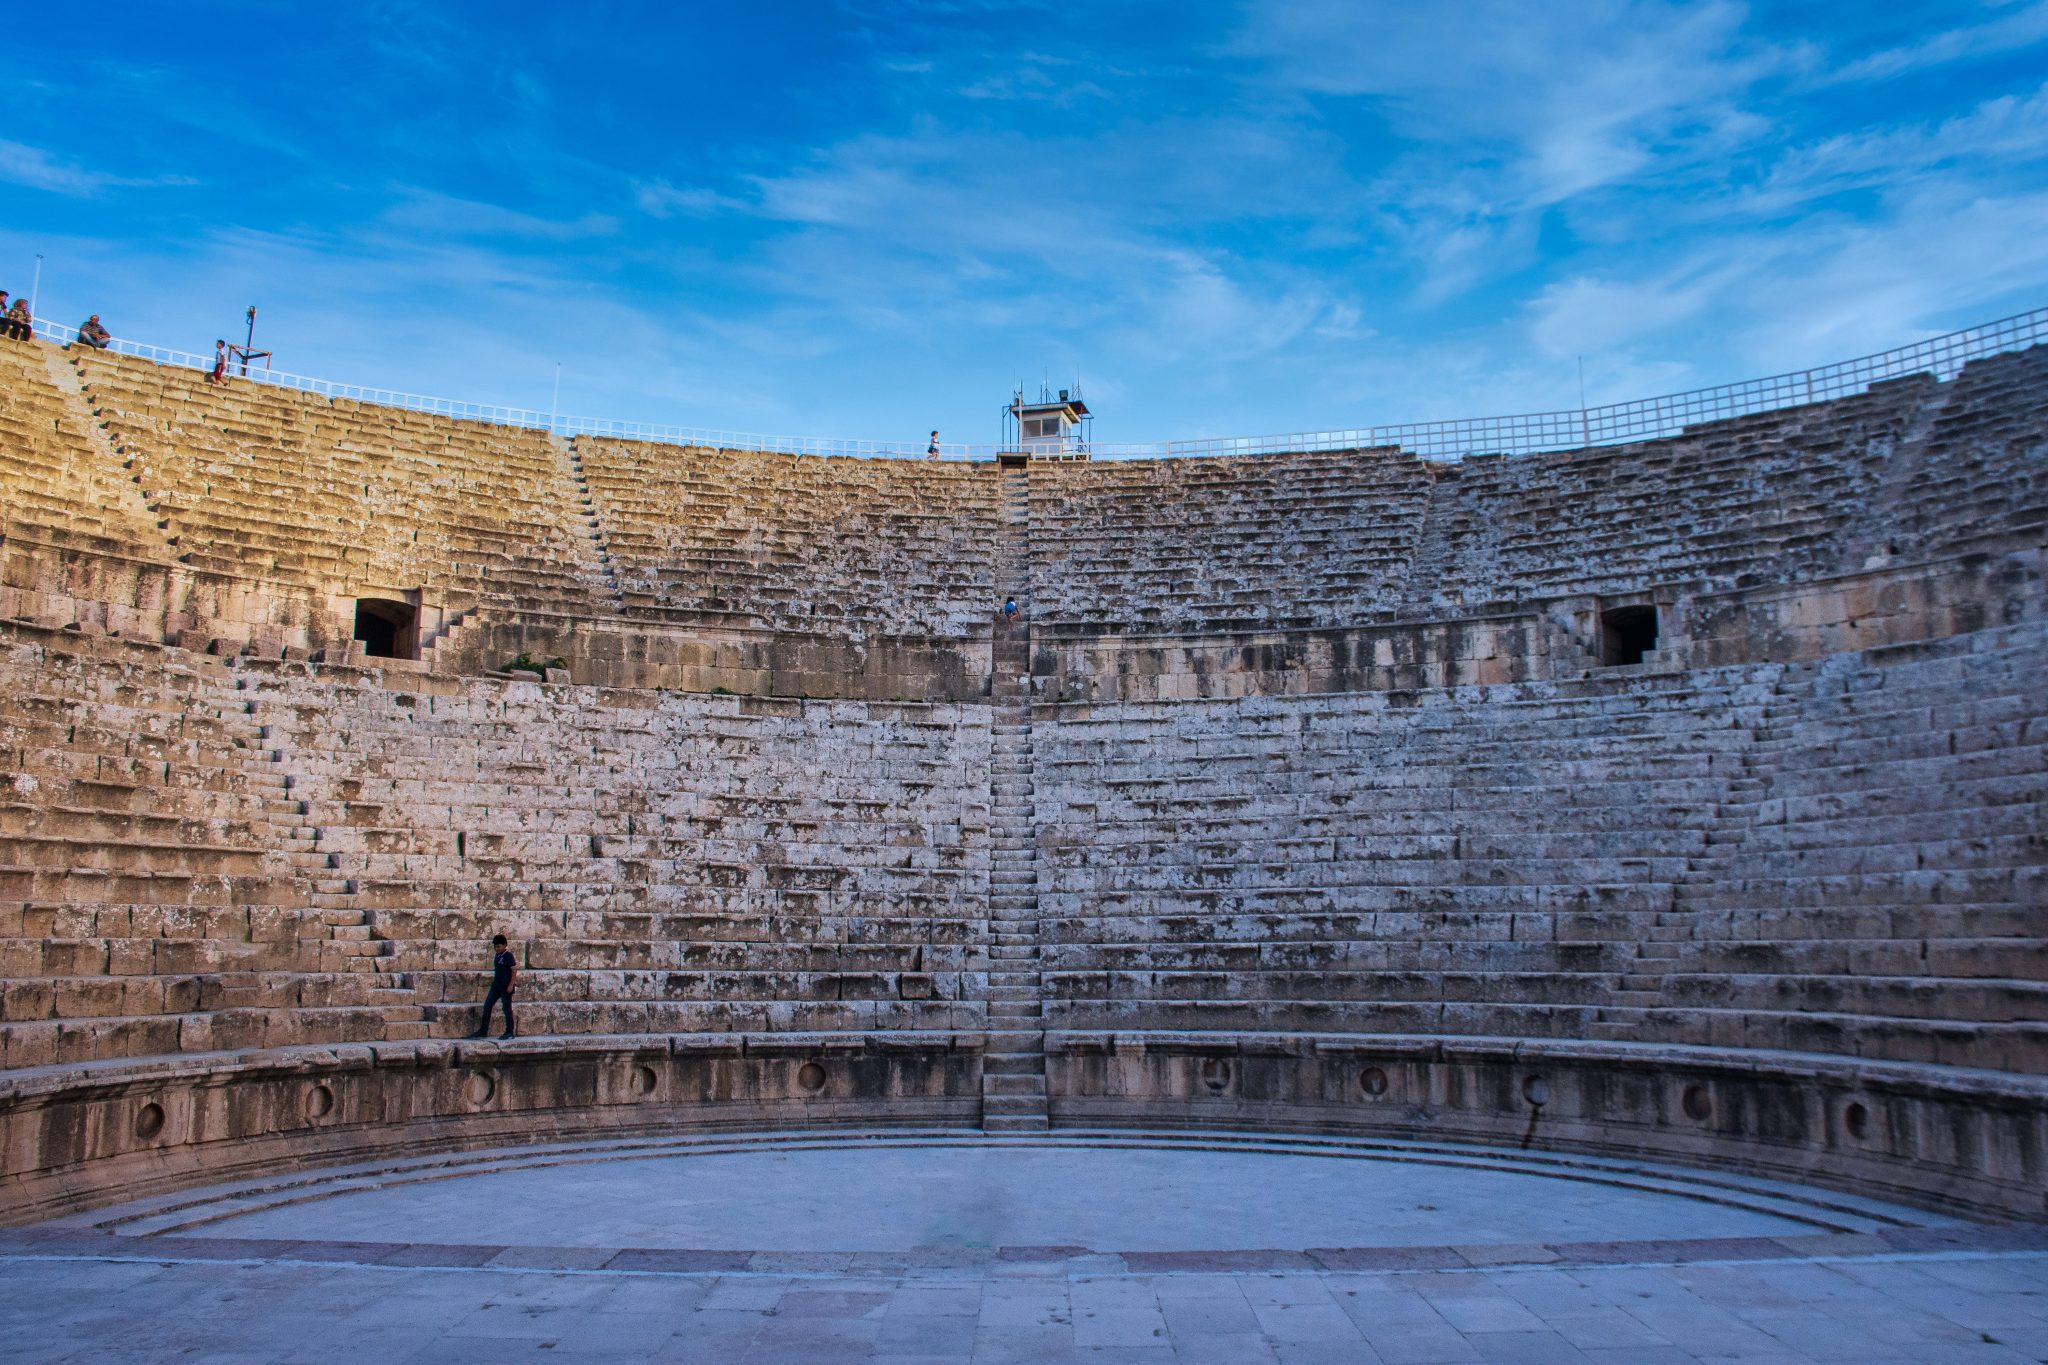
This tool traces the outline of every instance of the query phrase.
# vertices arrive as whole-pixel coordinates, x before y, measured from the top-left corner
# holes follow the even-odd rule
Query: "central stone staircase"
[[[1029,560],[1029,475],[1021,466],[1002,470],[1002,536],[996,556],[999,591],[1015,598],[1021,613],[1012,623],[998,622],[993,646],[990,895],[991,936],[987,1028],[983,1089],[984,1131],[991,1133],[1043,1132],[1049,1128],[1039,954],[1035,808],[1030,692],[1031,574]]]

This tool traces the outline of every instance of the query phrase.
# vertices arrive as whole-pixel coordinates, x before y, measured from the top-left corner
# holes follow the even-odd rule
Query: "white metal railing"
[[[1689,426],[1854,395],[1881,381],[1924,372],[1946,382],[1970,360],[2048,342],[2048,307],[1852,360],[1738,383],[1615,404],[1552,412],[1275,435],[1114,445],[1098,443],[1073,452],[1097,459],[1239,456],[1396,446],[1427,459],[1453,460],[1475,454],[1523,454],[1673,437]],[[426,413],[576,436],[805,455],[913,459],[926,457],[924,443],[784,437],[549,414],[535,410],[467,402],[342,383],[282,371],[251,368],[245,379],[236,367],[235,380]],[[210,371],[212,356],[115,339],[107,349],[165,364]],[[945,444],[941,457],[953,460],[991,460],[1004,451],[999,445]],[[75,329],[38,320],[36,334],[61,345],[75,341]]]

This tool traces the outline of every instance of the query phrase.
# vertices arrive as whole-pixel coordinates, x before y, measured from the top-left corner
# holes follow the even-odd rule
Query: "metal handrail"
[[[1251,437],[1206,438],[1135,444],[1096,444],[1066,452],[1100,459],[1228,457],[1396,446],[1419,457],[1448,461],[1479,454],[1521,455],[1675,437],[1695,425],[1852,396],[1881,381],[1924,373],[1946,382],[1971,360],[2048,342],[2048,308],[2042,308],[1864,357],[1800,371],[1627,402],[1570,410]],[[677,446],[734,449],[806,456],[926,459],[923,443],[788,437],[550,414],[530,409],[474,403],[351,384],[265,369],[235,380],[465,420],[579,436]],[[116,338],[106,349],[164,364],[210,371],[214,357]],[[945,444],[940,457],[955,461],[993,460],[1009,449],[995,444]],[[76,340],[76,329],[37,320],[37,335],[66,346]]]

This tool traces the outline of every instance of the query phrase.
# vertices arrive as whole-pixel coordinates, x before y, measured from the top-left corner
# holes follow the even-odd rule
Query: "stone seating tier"
[[[169,556],[169,544],[142,502],[130,476],[107,449],[95,443],[81,404],[59,387],[47,363],[51,353],[40,347],[0,346],[0,533],[103,554]]]
[[[1925,460],[1924,425],[1951,394],[1929,376],[1877,384],[1861,396],[1695,426],[1678,438],[1527,457],[1477,456],[1442,471],[1405,612],[1425,616],[1475,605],[1623,590],[1630,584],[1695,581],[1718,587],[1800,579],[1856,567],[1851,542],[1866,525],[1859,517],[1888,483]]]
[[[2048,445],[2048,346],[1972,361],[1955,380],[1920,443],[1918,458],[1898,468],[1872,501],[1862,544],[1866,550],[1913,557],[1934,557],[2000,545],[2017,536],[2032,536],[2037,544],[2048,523],[2048,469],[2041,456]]]
[[[1240,628],[1318,627],[1382,616],[1397,606],[1429,498],[1430,476],[1423,462],[1396,449],[1271,457],[1053,464],[1033,471],[1031,493],[1034,616],[1055,628],[1147,633],[1216,628],[1218,621]]]
[[[2037,1071],[2048,1056],[2048,943],[2032,909],[2048,882],[2041,831],[2048,798],[2037,641],[2020,631],[1877,666],[1847,655],[1823,668],[1789,665],[1423,694],[1421,705],[1396,706],[1380,695],[1096,706],[1047,728],[1038,752],[1039,892],[1049,1020],[1058,1028],[1409,1032],[1629,1039],[1823,1052]]]
[[[1934,647],[1825,661],[1431,692],[1044,708],[1036,748],[1037,900],[1049,1022],[1064,1029],[1174,1028],[1609,1037],[2038,1070],[2044,1045],[2043,764],[2038,640],[2021,627]],[[988,988],[990,726],[986,707],[746,701],[375,674],[347,668],[236,660],[21,627],[8,630],[0,736],[14,780],[0,802],[0,1060],[13,1067],[215,1048],[453,1036],[473,1026],[488,934],[512,935],[525,963],[522,1018],[531,1031],[979,1028]]]
[[[396,691],[361,670],[230,660],[16,626],[0,666],[9,690],[0,730],[14,780],[0,795],[0,1057],[8,1068],[180,1051],[458,1035],[474,1025],[491,932],[512,934],[524,954],[521,1025],[540,1033],[797,1028],[978,1028],[984,800],[961,781],[985,765],[986,729],[943,708],[833,704],[749,717],[736,699],[544,694],[534,684],[446,684],[437,692]],[[801,797],[789,794],[800,771],[814,779]]]
[[[986,629],[996,590],[997,474],[984,465],[795,456],[549,436],[241,383],[212,387],[197,373],[120,356],[13,347],[0,370],[0,472],[8,534],[77,550],[341,595],[363,589],[423,589],[428,605],[743,630],[819,635],[973,638]],[[1043,463],[1032,470],[1027,507],[1034,621],[1055,633],[1210,633],[1342,627],[1482,611],[1556,597],[1634,592],[1674,582],[1717,589],[1848,572],[1874,560],[1938,556],[2035,542],[2048,521],[2048,480],[2041,473],[2048,347],[1975,361],[1948,385],[1924,376],[1889,381],[1853,398],[1701,425],[1674,439],[1508,459],[1481,455],[1440,466],[1393,449],[1191,460]]]
[[[802,631],[828,623],[891,634],[955,636],[984,628],[999,600],[988,550],[998,530],[994,471],[960,464],[792,456],[578,438],[574,448],[631,612],[651,617]]]
[[[199,373],[106,353],[70,356],[95,412],[131,463],[148,503],[163,516],[184,561],[195,568],[322,587],[350,584],[411,588],[501,604],[595,613],[610,597],[594,538],[575,518],[576,484],[546,434],[438,417],[244,383],[211,386]]]

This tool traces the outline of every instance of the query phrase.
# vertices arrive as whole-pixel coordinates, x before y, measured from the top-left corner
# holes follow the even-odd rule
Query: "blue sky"
[[[2048,302],[2048,2],[1839,5],[1445,3],[1029,4],[985,0],[707,5],[128,3],[18,6],[6,39],[12,86],[0,130],[0,287],[25,292],[36,252],[46,255],[41,312],[67,323],[99,310],[119,336],[206,351],[252,301],[281,368],[347,381],[545,409],[558,359],[566,412],[774,434],[991,441],[1011,383],[1082,376],[1102,441],[1270,433],[1573,406],[1580,354],[1595,404],[1841,359]]]

